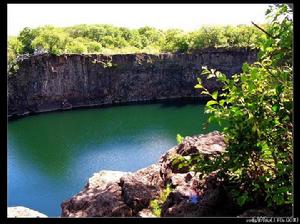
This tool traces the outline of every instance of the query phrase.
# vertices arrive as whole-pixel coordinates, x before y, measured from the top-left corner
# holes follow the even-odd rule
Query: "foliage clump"
[[[210,93],[202,84],[201,79],[198,79],[198,84],[194,87],[202,90],[202,94],[209,95],[212,99],[206,103],[206,113],[210,114],[209,123],[217,122],[223,129],[227,146],[226,152],[208,163],[203,157],[199,156],[190,164],[196,164],[191,169],[206,174],[218,170],[218,174],[233,185],[231,192],[237,203],[241,206],[251,203],[257,203],[271,207],[286,205],[291,205],[293,201],[292,193],[293,171],[293,81],[292,55],[293,23],[291,16],[291,11],[287,5],[284,4],[270,7],[265,14],[270,21],[269,29],[264,29],[256,25],[263,34],[260,38],[257,45],[259,49],[258,61],[253,64],[244,64],[241,73],[229,78],[225,75],[212,69],[203,68],[202,73],[207,79],[214,78],[223,85],[222,91]]]
[[[17,56],[21,53],[22,45],[20,41],[15,37],[10,37],[8,41],[7,59],[8,60],[7,73],[9,74],[13,74],[17,71],[18,67],[17,60]]]

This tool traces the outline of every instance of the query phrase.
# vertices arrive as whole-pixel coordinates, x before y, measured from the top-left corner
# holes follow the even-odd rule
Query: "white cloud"
[[[154,27],[163,29],[170,28],[180,28],[186,30],[192,30],[198,28],[202,25],[208,24],[217,25],[225,25],[230,24],[234,25],[241,24],[249,24],[253,21],[260,23],[264,22],[264,13],[269,4],[8,4],[8,35],[16,35],[25,27],[35,27],[48,24],[59,26],[67,26],[86,23],[87,24],[110,24],[118,26],[122,26],[132,28],[136,28],[148,25]]]

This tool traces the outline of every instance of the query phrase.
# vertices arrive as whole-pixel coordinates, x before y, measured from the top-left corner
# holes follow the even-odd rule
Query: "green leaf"
[[[278,95],[282,93],[284,88],[284,86],[282,85],[277,85],[276,88],[276,94],[278,94]]]
[[[238,197],[237,200],[237,201],[239,205],[239,206],[243,206],[248,200],[249,198],[247,194],[248,193],[244,193],[243,195]]]
[[[184,138],[184,137],[179,134],[177,134],[176,139],[178,144],[181,144]]]
[[[203,88],[204,87],[200,84],[196,84],[194,87],[194,88],[199,89]]]
[[[206,106],[210,106],[213,105],[218,104],[218,102],[213,100],[209,101],[208,101],[206,105]]]
[[[216,121],[216,118],[214,116],[210,116],[208,119],[208,122],[211,123]]]
[[[275,126],[280,124],[280,122],[278,118],[277,118],[273,121],[274,125]]]
[[[246,63],[245,63],[242,65],[242,69],[244,73],[250,72],[249,71],[249,65]]]
[[[277,189],[276,192],[279,193],[285,193],[289,191],[291,189],[288,187],[281,187]]]
[[[206,75],[207,74],[211,74],[211,72],[209,70],[205,69],[201,71],[201,74]]]
[[[220,100],[219,103],[221,106],[224,106],[225,100]]]
[[[214,100],[217,100],[218,95],[218,91],[214,91],[216,92],[213,92],[212,97]]]
[[[215,73],[217,74],[218,81],[227,83],[228,80],[227,79],[226,75],[220,72]]]
[[[279,106],[280,105],[276,104],[272,106],[272,111],[276,113],[277,112],[279,111]]]
[[[253,186],[254,184],[254,189],[255,191],[260,189],[260,186],[258,184],[254,183]]]
[[[255,90],[255,86],[251,80],[248,84],[249,89],[251,92],[254,88]]]
[[[197,80],[199,84],[202,84],[202,82],[201,78],[198,77]]]
[[[253,128],[251,129],[254,134],[257,130],[257,126],[255,124],[251,127]]]
[[[209,74],[207,78],[207,79],[211,79],[212,78],[216,76],[213,74]]]
[[[247,115],[249,115],[249,119],[252,119],[254,117],[252,113],[251,112]]]

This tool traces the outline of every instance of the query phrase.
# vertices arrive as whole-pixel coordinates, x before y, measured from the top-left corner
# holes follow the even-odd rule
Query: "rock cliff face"
[[[199,77],[199,67],[206,66],[217,69],[229,75],[239,72],[244,62],[253,63],[257,57],[257,52],[252,50],[243,49],[207,49],[191,54],[162,54],[158,55],[138,54],[116,55],[111,56],[99,55],[63,55],[59,56],[43,55],[32,56],[19,62],[19,69],[16,74],[8,77],[8,117],[48,111],[69,109],[77,107],[107,105],[123,103],[161,100],[177,98],[190,98],[201,97],[198,91],[193,88],[196,83],[196,78]],[[219,87],[216,82],[212,80],[207,83],[208,89],[215,89]]]

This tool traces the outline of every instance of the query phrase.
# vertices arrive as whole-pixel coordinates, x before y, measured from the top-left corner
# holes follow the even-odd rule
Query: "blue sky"
[[[257,23],[263,23],[265,18],[264,15],[265,11],[268,7],[268,4],[8,4],[8,35],[16,35],[25,27],[37,27],[43,25],[68,26],[79,24],[109,24],[131,28],[136,28],[148,25],[154,27],[161,29],[176,28],[180,28],[184,30],[189,31],[196,29],[203,25],[224,25],[251,24],[251,20]]]

